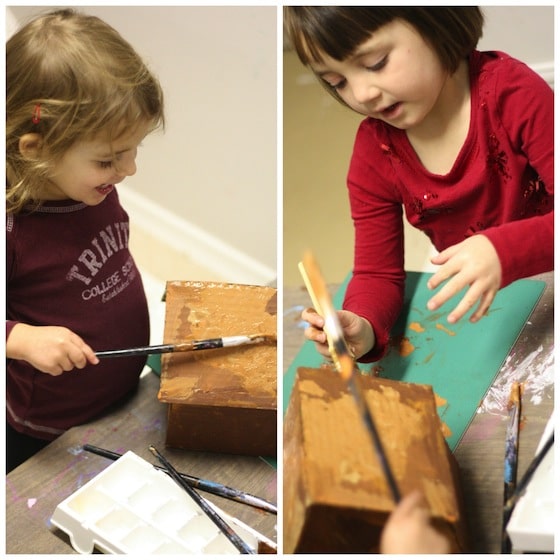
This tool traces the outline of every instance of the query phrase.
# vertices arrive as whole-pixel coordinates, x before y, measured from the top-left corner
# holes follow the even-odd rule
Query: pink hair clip
[[[41,105],[39,102],[37,105],[36,103],[33,113],[32,120],[33,124],[37,124],[40,122],[41,118]]]

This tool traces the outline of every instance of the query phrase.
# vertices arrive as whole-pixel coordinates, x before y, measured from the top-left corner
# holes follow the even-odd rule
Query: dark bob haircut
[[[342,61],[352,55],[360,45],[382,26],[396,19],[400,19],[412,25],[435,51],[445,70],[452,74],[457,70],[460,62],[473,51],[482,35],[484,19],[481,10],[477,7],[396,7],[285,6],[284,11],[284,25],[293,46],[302,63],[307,66],[314,62],[321,62],[323,53],[336,60]]]

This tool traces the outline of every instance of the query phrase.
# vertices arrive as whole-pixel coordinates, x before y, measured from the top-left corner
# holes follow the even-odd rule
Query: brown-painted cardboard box
[[[169,405],[166,445],[185,449],[251,455],[276,456],[277,410],[277,348],[275,342],[235,347],[166,354],[162,358],[159,400]],[[229,336],[263,334],[277,336],[277,289],[269,287],[227,283],[187,281],[169,281],[166,288],[166,311],[164,337],[166,344]]]
[[[284,421],[284,459],[283,463],[284,497],[284,553],[363,553],[378,552],[381,530],[395,505],[368,432],[364,425],[352,396],[340,375],[332,368],[299,368]],[[432,388],[427,385],[418,385],[361,375],[357,380],[362,386],[401,497],[418,488],[429,502],[433,524],[446,535],[454,551],[464,551],[467,546],[466,533],[457,466],[444,438]]]

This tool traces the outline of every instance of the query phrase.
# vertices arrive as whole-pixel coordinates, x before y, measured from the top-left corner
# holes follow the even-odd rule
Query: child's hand
[[[454,323],[461,319],[478,302],[478,306],[470,318],[470,322],[476,322],[487,312],[501,284],[501,266],[499,258],[493,245],[488,238],[483,235],[475,235],[462,242],[448,248],[432,259],[431,263],[442,266],[430,279],[428,283],[428,289],[437,288],[442,282],[449,279],[446,285],[428,301],[428,309],[435,310],[465,287],[469,288],[459,303],[449,315],[447,319],[449,323]]]
[[[6,343],[6,357],[8,358],[24,360],[40,371],[55,376],[76,368],[83,369],[87,363],[98,364],[99,360],[92,349],[77,335],[65,327],[48,326],[44,327],[36,327],[20,323],[14,326]]]
[[[352,312],[344,310],[338,310],[337,314],[343,331],[344,337],[350,349],[354,354],[357,359],[373,348],[375,341],[373,330],[370,323],[365,319]],[[331,358],[328,348],[327,337],[323,330],[324,320],[313,308],[307,308],[302,313],[302,319],[311,325],[305,329],[305,336],[316,343],[315,345],[319,353],[328,358]]]
[[[430,524],[430,514],[424,498],[420,492],[416,491],[403,498],[391,514],[382,532],[380,546],[380,553],[385,554],[447,554],[451,552],[451,548],[447,539]]]

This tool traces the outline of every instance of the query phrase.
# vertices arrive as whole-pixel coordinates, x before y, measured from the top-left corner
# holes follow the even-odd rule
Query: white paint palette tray
[[[154,468],[151,464],[129,451],[86,484],[58,505],[51,519],[53,524],[68,534],[73,548],[79,553],[90,554],[95,548],[101,552],[117,554],[239,554],[238,550],[203,511],[194,500],[165,473]],[[257,552],[259,541],[270,542],[266,538],[238,520],[224,513],[208,501],[229,526],[251,547]]]

